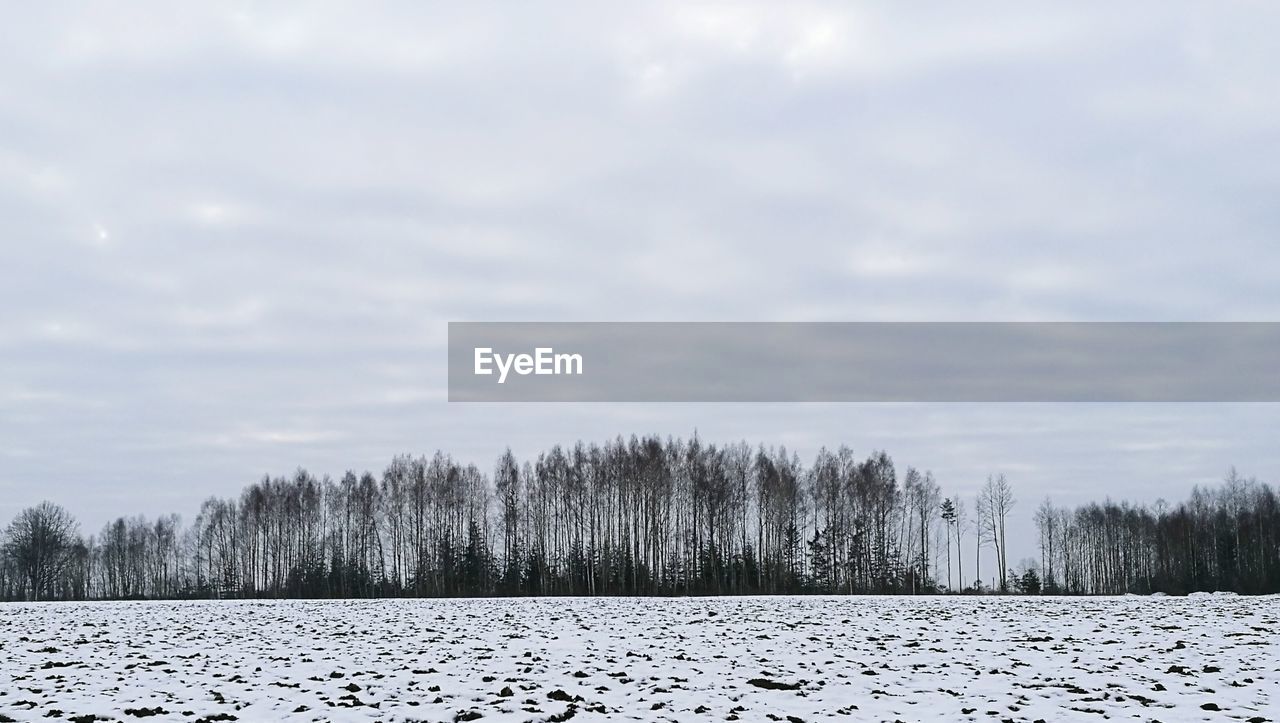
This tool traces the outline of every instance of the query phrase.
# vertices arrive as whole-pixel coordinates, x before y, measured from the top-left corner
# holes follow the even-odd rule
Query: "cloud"
[[[1189,481],[1215,477],[1231,462],[1270,480],[1280,476],[1272,446],[1252,430],[1276,426],[1272,408],[1162,409],[1161,433],[1171,440],[1233,439],[1218,451],[1178,445],[1161,456],[1115,446],[1145,443],[1141,410],[976,410],[934,409],[725,407],[456,407],[442,403],[446,320],[1111,320],[1273,320],[1280,309],[1274,192],[1280,160],[1273,76],[1280,50],[1266,33],[1280,11],[1257,3],[1200,10],[1193,3],[1071,4],[1049,10],[982,3],[945,8],[904,1],[851,7],[834,3],[423,5],[273,7],[145,2],[124,7],[39,4],[12,13],[0,63],[0,380],[56,397],[4,398],[0,439],[32,454],[0,459],[0,519],[46,495],[72,503],[91,529],[114,513],[192,511],[209,492],[230,493],[268,471],[380,466],[393,452],[451,448],[484,466],[508,442],[528,452],[558,436],[597,439],[639,430],[797,441],[803,452],[844,439],[935,468],[944,486],[967,486],[999,462],[1029,465],[1018,481],[1027,500],[1051,490],[1178,497]],[[245,442],[233,455],[196,442],[221,436]],[[341,435],[312,445],[298,442],[315,431]],[[1062,414],[1075,421],[1060,437],[1052,422]],[[94,399],[85,410],[53,399]]]

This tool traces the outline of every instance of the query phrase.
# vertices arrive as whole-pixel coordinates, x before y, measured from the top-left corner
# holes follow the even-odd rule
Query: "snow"
[[[316,720],[547,721],[575,719],[809,721],[844,715],[850,720],[1067,721],[1103,719],[1178,721],[1275,719],[1280,679],[1280,597],[1207,597],[1021,598],[806,597],[46,603],[0,605],[0,720],[93,720],[214,721]]]

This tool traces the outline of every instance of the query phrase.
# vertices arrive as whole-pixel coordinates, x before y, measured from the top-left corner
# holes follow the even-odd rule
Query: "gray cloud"
[[[1262,430],[1276,427],[1273,407],[661,406],[458,407],[444,403],[444,323],[448,320],[1274,320],[1280,307],[1274,195],[1280,166],[1274,73],[1280,52],[1267,33],[1280,11],[1262,4],[1079,3],[1056,8],[759,2],[724,5],[392,5],[376,8],[312,2],[304,8],[156,3],[71,8],[53,2],[11,13],[0,54],[0,519],[45,496],[64,501],[93,528],[120,512],[192,511],[208,492],[231,493],[266,471],[378,466],[393,452],[450,448],[485,465],[508,442],[527,453],[553,440],[651,431],[784,441],[806,454],[843,439],[865,449],[882,446],[960,490],[1005,467],[1026,503],[1042,495],[1177,497],[1234,463],[1266,479],[1280,478],[1280,461]]]

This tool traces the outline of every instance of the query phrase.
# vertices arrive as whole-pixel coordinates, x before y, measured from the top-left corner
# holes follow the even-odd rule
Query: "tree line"
[[[489,473],[439,452],[429,457],[397,456],[380,474],[348,472],[337,480],[300,469],[288,477],[265,477],[234,498],[210,497],[186,526],[177,515],[118,518],[86,537],[68,511],[48,501],[23,511],[5,528],[0,559],[0,597],[9,600],[250,597],[321,597],[547,595],[711,595],[797,593],[1067,592],[1098,593],[1231,589],[1249,593],[1280,591],[1277,500],[1268,486],[1232,475],[1221,490],[1194,492],[1191,501],[1173,509],[1107,504],[1066,511],[1047,502],[1036,512],[1042,560],[1011,569],[1004,530],[1016,500],[1005,476],[991,475],[973,500],[944,495],[931,472],[908,467],[901,471],[885,451],[861,459],[847,447],[820,450],[808,466],[783,447],[706,444],[696,436],[688,440],[650,436],[552,448],[524,462],[506,450]]]
[[[1162,500],[1150,507],[1109,500],[1082,506],[1072,510],[1056,507],[1047,499],[1034,514],[1039,536],[1043,585],[1047,591],[1084,594],[1165,593],[1224,590],[1248,594],[1280,593],[1280,501],[1272,487],[1241,475],[1232,467],[1220,487],[1194,489],[1188,501],[1172,507]]]

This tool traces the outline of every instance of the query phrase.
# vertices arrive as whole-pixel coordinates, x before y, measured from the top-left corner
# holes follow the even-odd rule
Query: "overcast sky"
[[[1277,320],[1280,316],[1280,123],[1278,5],[1260,2],[922,4],[886,3],[598,3],[306,4],[303,13],[259,3],[35,3],[9,9],[0,40],[0,521],[46,497],[67,506],[91,533],[116,514],[180,512],[189,520],[209,494],[233,495],[266,472],[379,470],[394,453],[444,449],[487,470],[505,445],[526,456],[552,443],[650,432],[785,444],[808,459],[821,444],[888,450],[900,464],[933,469],[946,493],[973,494],[988,472],[1007,472],[1025,519],[1045,494],[1067,504],[1108,496],[1177,499],[1235,466],[1270,483],[1280,480],[1277,405],[448,405],[443,346],[447,320],[984,320]],[[1020,521],[1013,559],[1032,553],[1028,521]]]

